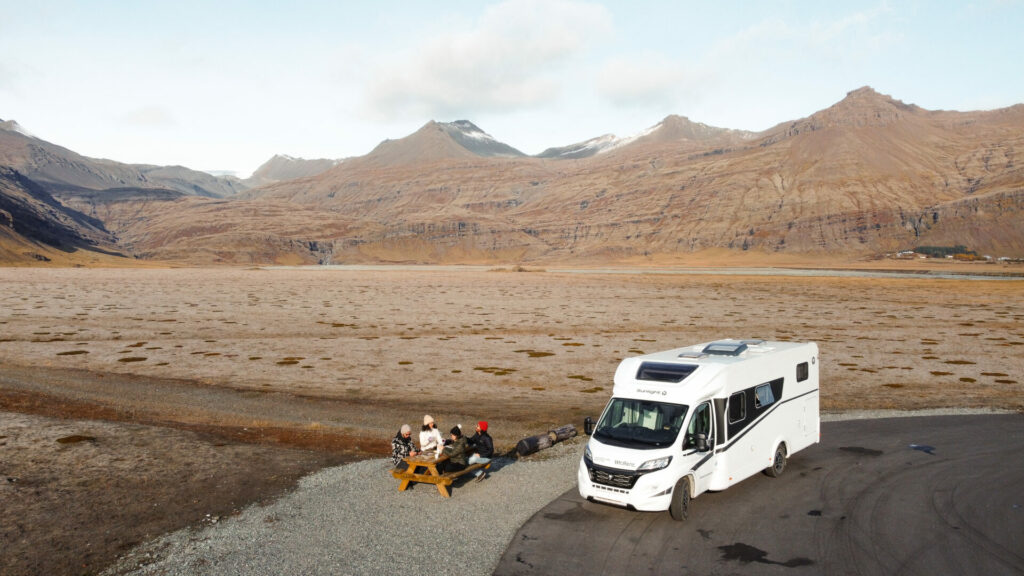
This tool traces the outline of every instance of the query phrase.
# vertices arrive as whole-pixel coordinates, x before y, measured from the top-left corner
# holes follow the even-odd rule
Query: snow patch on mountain
[[[35,135],[25,129],[13,120],[6,121],[0,120],[0,129],[6,130],[18,133],[29,138],[38,139]]]
[[[468,120],[459,120],[449,123],[441,122],[437,123],[454,141],[471,152],[479,156],[490,157],[521,157],[526,155],[518,150],[497,140]]]
[[[583,142],[562,147],[550,148],[538,155],[538,157],[567,159],[584,158],[606,153],[627,145],[658,130],[662,126],[660,123],[639,133],[626,137],[619,137],[613,134],[607,134],[593,138]]]

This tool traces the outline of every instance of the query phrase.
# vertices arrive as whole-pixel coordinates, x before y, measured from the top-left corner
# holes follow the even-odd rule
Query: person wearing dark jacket
[[[405,466],[403,459],[409,456],[415,456],[418,454],[411,438],[411,427],[407,424],[403,424],[400,430],[392,440],[392,457],[395,467]]]
[[[473,452],[467,461],[469,465],[480,463],[486,464],[490,462],[494,452],[493,440],[488,431],[488,423],[485,421],[480,421],[477,426],[475,434],[469,438],[468,442]],[[486,476],[486,470],[482,468],[475,472],[475,481],[482,481]]]
[[[444,446],[443,453],[449,457],[448,461],[443,462],[438,466],[439,470],[443,473],[453,472],[463,470],[467,467],[467,458],[468,444],[460,429],[457,425],[450,430],[450,441]]]

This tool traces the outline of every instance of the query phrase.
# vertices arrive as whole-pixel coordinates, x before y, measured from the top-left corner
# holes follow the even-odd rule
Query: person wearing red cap
[[[490,462],[494,452],[493,440],[488,433],[488,423],[485,421],[480,421],[476,427],[475,434],[467,440],[474,453],[468,459],[468,464],[471,465],[478,463],[486,463]],[[486,470],[482,468],[475,472],[475,481],[482,481],[486,476]]]

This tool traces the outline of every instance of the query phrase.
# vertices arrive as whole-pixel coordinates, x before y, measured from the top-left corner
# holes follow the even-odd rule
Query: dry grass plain
[[[0,507],[19,522],[6,523],[0,544],[13,559],[0,573],[82,573],[102,567],[126,546],[153,534],[229,512],[248,500],[270,496],[316,466],[388,451],[388,441],[403,421],[415,425],[426,412],[445,427],[488,419],[499,448],[511,448],[518,439],[598,413],[610,394],[612,373],[622,357],[726,337],[751,337],[818,342],[821,352],[821,404],[824,411],[961,407],[1024,410],[1024,281],[730,275],[614,274],[396,267],[361,269],[80,269],[0,268],[0,484]],[[181,478],[178,482],[146,482],[146,478]]]

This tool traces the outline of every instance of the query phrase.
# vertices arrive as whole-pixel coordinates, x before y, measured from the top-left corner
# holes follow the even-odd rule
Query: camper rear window
[[[692,373],[697,367],[692,365],[678,364],[645,362],[640,365],[635,379],[642,380],[675,383],[680,382]]]
[[[809,377],[809,366],[807,362],[797,364],[796,370],[796,378],[797,382],[801,382],[807,380]]]

